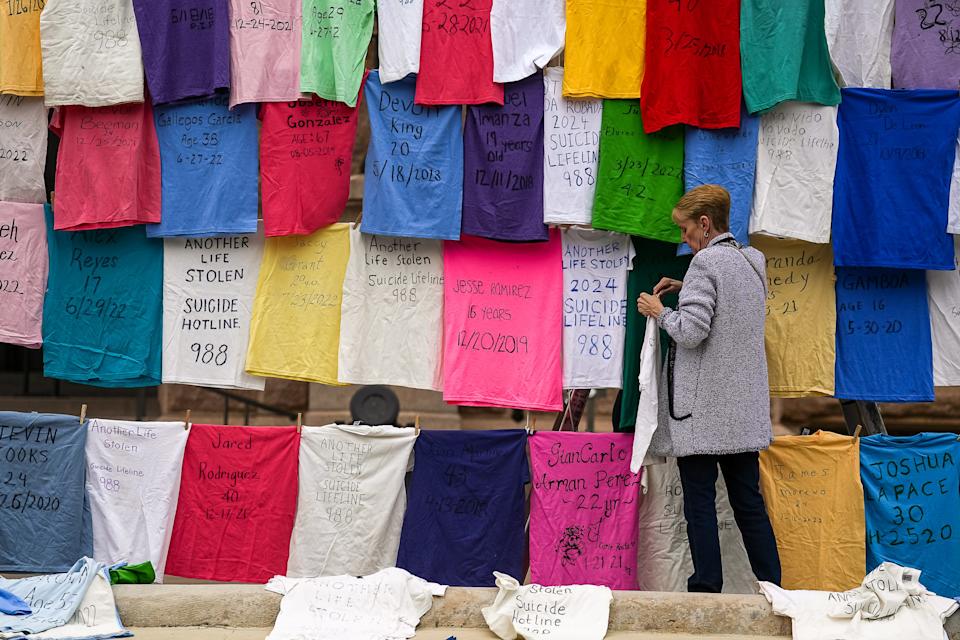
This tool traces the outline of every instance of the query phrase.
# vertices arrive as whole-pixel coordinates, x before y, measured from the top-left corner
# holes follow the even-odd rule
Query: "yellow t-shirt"
[[[340,223],[317,231],[307,236],[287,236],[266,238],[252,314],[250,339],[245,368],[250,374],[299,380],[334,385],[338,384],[338,355],[343,281],[349,256],[349,225]]]
[[[860,478],[859,439],[822,431],[809,436],[782,436],[775,438],[770,448],[760,453],[761,488],[768,513],[777,541],[782,570],[782,586],[786,589],[801,589],[842,591],[859,586],[865,574],[865,525],[863,489]]]
[[[563,96],[586,98],[639,98],[643,78],[646,28],[646,0],[566,0],[566,30],[564,61]]]
[[[815,244],[799,240],[755,235],[751,239],[751,245],[765,254],[768,287],[765,341],[770,394],[777,397],[831,396],[834,392],[836,311],[835,278],[832,253],[830,244]]]
[[[43,96],[43,81],[41,59],[40,32],[40,17],[45,0],[10,0],[0,5],[0,93],[7,93],[25,96]]]

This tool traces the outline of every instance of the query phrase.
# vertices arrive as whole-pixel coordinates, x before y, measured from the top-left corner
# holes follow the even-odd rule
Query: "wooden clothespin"
[[[82,404],[81,407],[79,417],[79,421],[81,424],[85,421],[86,417],[87,409],[87,404]]]
[[[185,423],[184,429],[188,431],[191,425],[191,410],[187,409],[185,413],[185,419],[184,423]]]
[[[297,433],[302,433],[302,412],[298,412],[297,415],[297,421],[296,425]]]
[[[855,431],[853,437],[858,439],[863,429],[862,425],[858,424],[855,429]]]
[[[363,213],[362,209],[357,216],[353,224],[353,228],[355,229],[359,227],[362,221]]]
[[[415,431],[418,436],[420,432],[420,418],[419,414],[415,414]]]

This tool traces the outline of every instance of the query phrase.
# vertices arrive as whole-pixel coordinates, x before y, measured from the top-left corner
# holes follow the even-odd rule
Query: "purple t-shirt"
[[[892,44],[892,82],[895,89],[956,89],[960,83],[960,4],[952,11],[949,4],[958,4],[937,0],[897,0],[895,4],[896,10]]]
[[[217,89],[229,88],[230,68],[228,0],[133,0],[142,51],[143,62],[150,95],[154,104],[173,102],[187,98],[212,96]]]
[[[504,85],[504,106],[490,105],[468,106],[464,134],[464,184],[462,210],[462,233],[499,240],[520,241],[547,241],[548,229],[543,223],[543,138],[544,92],[542,74],[538,72],[526,79]]]

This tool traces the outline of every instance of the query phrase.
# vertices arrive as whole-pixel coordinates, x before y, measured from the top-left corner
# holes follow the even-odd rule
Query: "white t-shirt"
[[[40,16],[41,47],[46,106],[75,105],[96,107],[144,101],[143,70],[140,41],[132,0],[48,0]]]
[[[47,111],[42,97],[27,97],[12,95],[0,95],[0,201],[33,204],[46,203],[44,172],[46,157],[48,128]]]
[[[634,255],[633,245],[628,236],[614,232],[570,228],[563,230],[562,237],[564,294],[563,305],[564,318],[563,331],[563,387],[568,389],[585,388],[620,388],[622,384],[622,360],[625,336],[627,278]]]
[[[384,426],[328,425],[321,427],[303,427],[299,455],[299,491],[296,518],[291,540],[287,573],[292,577],[369,574],[396,564],[402,522],[406,506],[405,475],[409,467],[416,434],[414,429]]]
[[[612,592],[608,587],[589,585],[545,586],[534,584],[521,586],[517,580],[505,574],[494,572],[499,591],[494,602],[481,610],[487,625],[500,639],[509,640],[519,637],[529,640],[603,640],[607,631]]]
[[[244,369],[250,330],[250,321],[264,243],[261,234],[203,238],[168,238],[164,240],[164,285],[162,379],[164,383],[179,383],[221,388],[264,390],[265,378],[249,375]]]
[[[644,463],[652,437],[658,426],[659,404],[659,384],[661,367],[660,329],[656,322],[646,322],[640,357],[641,362],[638,382],[640,394],[638,404],[630,469],[632,473],[638,473]],[[649,489],[649,483],[644,483],[645,488]]]
[[[894,0],[825,0],[825,29],[830,55],[834,65],[840,73],[842,86],[887,89],[891,88],[891,47],[894,16]]]
[[[748,232],[800,239],[815,243],[830,243],[834,178],[839,144],[839,133],[836,121],[837,107],[795,102],[784,102],[762,115],[758,143],[753,205]]]
[[[314,640],[401,640],[413,637],[421,617],[431,609],[433,596],[443,596],[446,586],[426,581],[398,568],[388,568],[362,578],[346,575],[300,579],[278,576],[271,579],[265,589],[283,595],[276,624],[266,640],[300,640],[307,638]]]
[[[565,0],[492,0],[490,19],[490,30],[494,62],[493,82],[507,83],[522,80],[543,68],[564,48],[565,30]]]
[[[568,100],[562,96],[563,67],[548,67],[544,72],[544,213],[544,223],[591,225],[596,182],[602,110],[602,101],[593,99]]]
[[[338,378],[341,382],[360,384],[383,384],[442,391],[441,353],[442,349],[443,277],[442,242],[437,240],[413,239],[362,234],[358,228],[350,228],[350,254],[343,285],[338,368]]]
[[[956,156],[954,164],[950,192],[949,205],[948,224],[947,233],[960,234],[960,137],[958,137],[957,150]]]
[[[92,639],[102,640],[107,638],[132,636],[123,625],[118,614],[107,568],[103,568],[94,578],[73,615],[66,624],[43,632],[29,634],[30,640],[69,640]]]
[[[87,470],[86,485],[92,516],[95,559],[108,565],[123,561],[133,564],[149,561],[153,564],[158,582],[162,580],[178,500],[183,456],[189,433],[183,422],[144,422],[100,419],[91,419],[85,446]]]
[[[788,591],[767,582],[759,582],[760,590],[771,604],[775,613],[792,619],[793,640],[942,640],[944,636],[943,624],[946,618],[957,609],[958,605],[954,600],[933,595],[924,596],[928,605],[915,608],[903,607],[893,616],[876,620],[865,620],[858,616],[851,618],[831,618],[829,614],[836,602],[843,600],[848,594],[823,591],[793,590]]]
[[[927,289],[931,324],[934,382],[935,386],[960,386],[960,270],[950,271],[927,271]],[[960,236],[954,236],[955,258],[960,269]]]
[[[382,83],[393,82],[402,79],[411,73],[418,73],[420,56],[421,36],[423,25],[423,0],[377,0],[379,75]]]

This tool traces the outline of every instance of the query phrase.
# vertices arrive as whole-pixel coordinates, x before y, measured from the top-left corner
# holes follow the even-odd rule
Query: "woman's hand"
[[[671,293],[679,292],[682,287],[682,281],[670,278],[664,277],[657,283],[653,289],[653,294],[656,296],[660,296]]]
[[[658,296],[646,293],[642,293],[637,300],[637,308],[639,313],[649,318],[658,318],[664,307]]]

